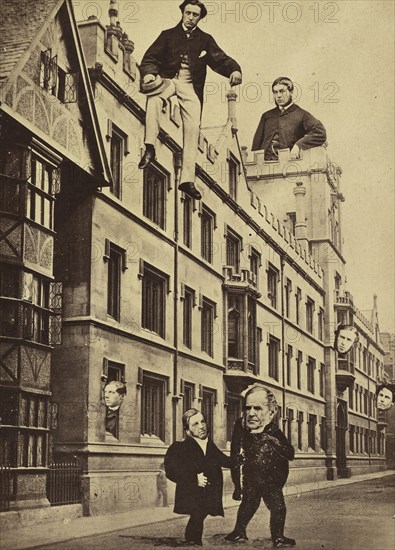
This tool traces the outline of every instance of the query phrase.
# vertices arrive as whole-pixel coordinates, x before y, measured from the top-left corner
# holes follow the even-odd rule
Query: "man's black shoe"
[[[225,537],[225,541],[236,542],[245,542],[249,539],[248,538],[245,531],[241,531],[235,530]]]
[[[284,537],[286,536],[281,536],[283,537],[277,537],[273,538],[273,545],[276,547],[283,547],[294,546],[297,544],[296,543],[295,539]]]
[[[186,194],[192,198],[196,200],[201,200],[202,196],[201,194],[196,188],[193,182],[183,182],[185,183],[181,183],[178,187],[178,189],[182,191]]]
[[[148,144],[147,146],[146,144],[146,149],[144,154],[138,166],[139,169],[143,169],[147,167],[155,158],[156,154],[155,153],[155,149],[153,145]]]

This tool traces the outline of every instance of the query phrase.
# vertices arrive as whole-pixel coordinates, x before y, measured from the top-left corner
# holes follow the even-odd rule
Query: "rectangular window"
[[[117,362],[104,358],[103,361],[103,373],[107,378],[106,384],[113,381],[124,381],[125,371],[125,364]]]
[[[315,375],[316,361],[312,357],[308,356],[307,365],[307,390],[312,393],[314,393],[315,389]]]
[[[213,357],[213,332],[214,324],[215,304],[209,300],[205,298],[202,299],[201,314],[201,347],[202,351],[206,352],[209,356]]]
[[[279,363],[280,341],[272,335],[269,335],[268,354],[268,371],[269,377],[273,378],[278,381],[279,379]]]
[[[237,201],[238,184],[238,180],[240,171],[240,165],[234,156],[229,154],[228,161],[229,186],[229,194],[233,200]]]
[[[287,215],[287,225],[290,232],[294,235],[295,235],[296,221],[296,213],[294,212],[288,212]]]
[[[142,286],[142,327],[151,331],[157,334],[163,338],[165,337],[165,327],[166,295],[168,287],[168,277],[150,266],[144,265],[144,270]]]
[[[141,431],[142,435],[156,436],[164,442],[164,429],[165,409],[164,405],[165,401],[165,380],[145,374],[143,375],[142,394],[142,402],[141,409],[142,413],[141,418]]]
[[[319,393],[321,397],[324,397],[325,395],[325,365],[322,363],[321,362],[320,368],[319,387]],[[352,394],[352,389],[350,389],[350,395],[352,399],[353,392]],[[349,405],[352,407],[352,404]]]
[[[165,210],[166,190],[167,180],[166,176],[157,169],[151,165],[144,170],[143,197],[143,215],[161,228],[165,229]]]
[[[252,278],[252,284],[258,287],[259,279],[259,270],[261,263],[261,256],[255,249],[251,249],[250,260],[250,274]]]
[[[193,199],[187,195],[185,195],[183,205],[183,244],[189,248],[192,248],[192,223],[193,203]]]
[[[228,296],[228,349],[228,357],[232,358],[241,359],[243,356],[244,351],[242,334],[243,330],[243,297],[237,294],[233,294],[229,293]]]
[[[247,313],[247,323],[248,345],[248,362],[252,365],[256,365],[258,352],[257,339],[256,313],[256,300],[248,296],[248,301],[247,306],[248,310]]]
[[[288,408],[286,409],[287,423],[287,438],[290,444],[292,444],[292,427],[294,419],[294,413],[293,409]]]
[[[214,410],[216,399],[216,391],[208,388],[203,388],[202,395],[202,414],[206,420],[209,432],[211,435],[211,437],[214,437]]]
[[[295,320],[297,324],[300,324],[300,304],[302,296],[301,289],[299,288],[296,289],[295,298]]]
[[[226,238],[226,265],[232,267],[234,273],[239,273],[240,267],[240,259],[241,243],[241,239],[233,233],[228,231]]]
[[[267,293],[270,303],[273,308],[277,308],[277,297],[278,275],[278,270],[270,264],[267,271]]]
[[[111,191],[117,198],[121,198],[122,180],[122,163],[124,152],[124,145],[123,143],[124,139],[122,135],[114,129],[114,127],[112,124],[112,132],[110,144],[110,165],[112,176],[113,181]]]
[[[192,314],[194,302],[194,291],[185,287],[184,293],[183,310],[183,344],[190,349],[192,348]]]
[[[26,199],[26,216],[33,221],[49,229],[53,230],[53,185],[52,181],[53,171],[53,167],[33,155],[31,163],[31,177],[27,184]]]
[[[316,415],[309,414],[308,419],[309,417],[308,424],[308,447],[314,450],[316,449],[316,444],[315,440],[316,434],[316,427],[317,419]]]
[[[324,339],[324,311],[321,307],[319,310],[318,317],[318,337],[320,341],[323,341]]]
[[[193,407],[194,391],[194,385],[189,383],[184,382],[183,393],[183,412],[185,412]]]
[[[291,373],[292,369],[292,362],[293,350],[292,346],[288,345],[287,347],[286,364],[286,370],[287,386],[291,386],[292,381],[292,377]]]
[[[311,334],[313,334],[313,318],[314,314],[315,304],[313,300],[309,298],[307,298],[306,305],[306,330]]]
[[[286,317],[290,318],[290,309],[291,299],[292,283],[290,279],[286,277],[286,281],[284,289],[285,293],[284,292],[285,298],[285,313]]]
[[[120,306],[121,284],[121,274],[123,262],[123,257],[124,251],[112,243],[110,243],[109,246],[108,269],[108,279],[107,310],[108,315],[119,321],[120,319]]]
[[[301,387],[301,368],[303,360],[303,353],[300,351],[298,351],[296,360],[297,364],[297,387],[300,391]]]
[[[350,425],[349,430],[349,444],[350,450],[351,452],[355,452],[354,439],[354,435],[355,429],[353,425]]]
[[[231,441],[232,437],[233,430],[234,424],[237,419],[241,417],[242,409],[242,403],[240,397],[234,396],[229,396],[227,404],[227,441]]]
[[[214,221],[215,223],[214,215],[206,208],[202,205],[201,218],[201,255],[207,262],[212,263],[213,245],[213,241]]]
[[[299,411],[298,411],[298,450],[302,450],[303,446],[303,427],[304,417],[303,412]]]

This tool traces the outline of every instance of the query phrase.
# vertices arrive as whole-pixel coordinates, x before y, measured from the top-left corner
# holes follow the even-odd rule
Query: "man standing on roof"
[[[239,85],[242,81],[241,69],[237,62],[227,55],[219,47],[212,36],[204,32],[197,27],[200,20],[207,15],[207,9],[200,0],[186,0],[179,6],[183,17],[176,27],[163,31],[146,52],[140,65],[141,81],[141,90],[147,97],[145,140],[146,149],[138,167],[143,169],[155,159],[155,146],[160,127],[160,120],[163,107],[171,96],[176,95],[179,102],[183,126],[183,162],[179,189],[195,199],[200,200],[201,195],[194,185],[199,133],[207,66],[216,72],[228,78],[231,86]]]
[[[323,145],[327,138],[325,129],[321,122],[308,112],[302,109],[293,102],[294,84],[288,77],[279,77],[272,83],[272,90],[276,107],[264,113],[261,118],[253,140],[252,151],[265,150],[264,156],[265,160],[278,160],[278,150],[285,149],[290,149],[290,160],[300,159],[300,150],[305,150]]]

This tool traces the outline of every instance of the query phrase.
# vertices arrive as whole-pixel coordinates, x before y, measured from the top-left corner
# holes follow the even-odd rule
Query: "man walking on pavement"
[[[186,0],[179,6],[182,13],[182,19],[176,27],[163,31],[146,52],[140,65],[141,81],[141,91],[147,95],[145,139],[146,149],[138,168],[143,169],[153,161],[156,155],[155,146],[160,127],[161,114],[164,106],[169,98],[175,95],[178,99],[183,125],[183,159],[180,190],[197,200],[201,200],[201,194],[195,186],[195,166],[197,154],[204,89],[207,67],[228,78],[231,86],[241,84],[242,78],[240,66],[219,47],[213,37],[198,28],[199,21],[207,15],[207,9],[200,0]]]
[[[247,541],[246,528],[258,509],[262,498],[270,513],[270,527],[272,540],[274,547],[284,547],[296,545],[295,540],[284,536],[286,509],[282,489],[287,479],[289,471],[288,461],[293,460],[294,456],[294,449],[280,429],[275,425],[273,421],[278,409],[275,397],[270,390],[256,383],[246,392],[245,400],[244,417],[236,421],[232,438],[231,450],[232,470],[232,478],[235,485],[234,500],[240,500],[242,493],[242,499],[238,512],[235,528],[224,540],[234,542],[243,542]],[[240,476],[240,467],[232,459],[240,453],[242,447],[245,458],[243,469],[243,488],[241,491]]]
[[[182,418],[183,424],[187,437],[182,441],[173,443],[169,448],[165,457],[165,467],[167,477],[176,484],[174,512],[178,514],[186,514],[190,516],[185,532],[185,545],[202,545],[203,524],[207,515],[218,516],[224,516],[222,497],[223,478],[221,467],[230,468],[230,458],[220,451],[208,437],[208,428],[204,416],[196,409],[192,408],[186,411]]]

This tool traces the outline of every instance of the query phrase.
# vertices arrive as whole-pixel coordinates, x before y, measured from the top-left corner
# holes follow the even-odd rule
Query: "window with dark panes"
[[[194,300],[194,291],[190,289],[185,288],[184,294],[183,309],[183,344],[190,349],[192,348],[192,315]]]
[[[117,198],[121,198],[122,176],[123,144],[123,138],[113,127],[111,136],[110,147],[110,166],[113,180],[112,184],[111,191]]]
[[[143,215],[149,219],[161,228],[165,229],[165,211],[166,189],[166,176],[150,165],[144,171],[143,196]]]
[[[165,337],[165,299],[166,295],[168,278],[145,266],[144,271],[142,289],[142,327],[156,333],[163,338]]]
[[[229,193],[232,198],[236,201],[237,200],[238,184],[239,174],[240,170],[240,166],[236,159],[233,156],[229,156],[228,161],[229,185]]]
[[[257,334],[256,311],[256,300],[248,296],[247,308],[248,306],[247,317],[247,322],[248,344],[248,362],[255,365],[257,362]]]
[[[302,295],[301,293],[301,289],[299,288],[297,288],[295,294],[295,320],[297,324],[300,324],[300,304]]]
[[[293,349],[291,345],[287,345],[286,362],[286,381],[288,386],[290,386],[292,381],[292,365]]]
[[[320,341],[323,341],[324,339],[324,311],[321,307],[319,310],[318,317],[318,337]]]
[[[289,319],[290,315],[290,306],[291,298],[292,284],[290,280],[291,279],[286,278],[286,283],[284,288],[285,306],[285,314]]]
[[[184,384],[183,407],[183,412],[185,412],[193,407],[194,393],[194,385],[186,382]]]
[[[270,264],[267,271],[267,293],[270,303],[273,308],[277,308],[277,298],[278,276],[278,270],[272,266]]]
[[[53,167],[41,159],[33,155],[31,163],[31,176],[27,184],[26,207],[26,216],[33,221],[49,229],[53,230],[53,205],[54,199],[52,195],[53,193],[52,181]]]
[[[316,443],[315,439],[316,435],[316,427],[317,419],[316,415],[310,414],[308,416],[308,447],[314,450],[316,449]]]
[[[110,244],[108,263],[108,280],[107,287],[108,291],[107,296],[107,314],[119,321],[120,317],[120,302],[121,284],[122,258],[123,251],[111,243]]]
[[[193,199],[185,194],[183,205],[183,244],[189,248],[193,247],[192,246],[192,234],[193,236],[192,227],[193,200]]]
[[[203,388],[202,397],[202,414],[206,420],[209,432],[211,435],[211,437],[214,437],[214,412],[216,391],[208,388]]]
[[[319,392],[321,397],[325,397],[325,364],[321,363],[320,369],[319,384]],[[353,393],[352,389],[349,390],[350,400],[350,407],[353,408]]]
[[[258,287],[259,279],[259,269],[261,265],[261,256],[255,249],[251,249],[250,260],[250,273],[252,274],[253,280],[253,284]]]
[[[165,380],[145,374],[143,376],[142,392],[141,417],[141,433],[144,435],[155,436],[164,441],[165,434],[164,429],[165,409],[164,405],[165,401]]]
[[[303,360],[303,353],[300,351],[298,351],[296,360],[297,362],[297,388],[300,389],[301,389],[301,368]]]
[[[212,263],[213,247],[213,242],[214,220],[213,214],[204,207],[202,207],[201,218],[201,255],[207,262]]]
[[[288,408],[286,409],[287,425],[287,438],[290,444],[292,444],[292,424],[294,420],[294,413],[293,409]]]
[[[315,304],[313,300],[309,298],[307,298],[306,305],[306,329],[311,335],[313,332],[313,316],[314,314]]]
[[[326,418],[322,417],[321,416],[320,431],[320,446],[322,450],[326,451],[327,443],[327,437],[326,422]]]
[[[234,272],[237,273],[239,272],[240,264],[240,255],[241,245],[240,238],[233,234],[228,232],[226,236],[226,265],[232,267]]]
[[[242,307],[243,301],[241,296],[237,294],[236,295],[228,294],[228,301],[228,357],[240,359],[243,354],[243,344],[241,331],[242,329]]]
[[[210,301],[203,297],[202,303],[201,314],[201,349],[213,358],[213,339],[214,317],[214,304]]]
[[[270,377],[278,381],[279,379],[279,363],[280,341],[272,335],[269,336],[268,353],[268,373]]]
[[[309,356],[307,362],[307,390],[312,393],[314,393],[315,387],[315,374],[316,362],[313,358]]]

